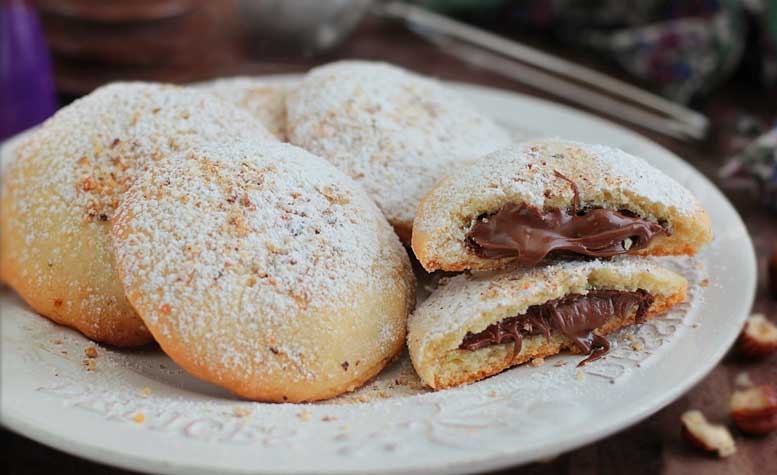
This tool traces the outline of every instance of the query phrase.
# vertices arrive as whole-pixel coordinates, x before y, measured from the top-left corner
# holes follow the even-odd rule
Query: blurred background
[[[469,82],[529,94],[592,112],[631,128],[666,146],[715,181],[735,204],[750,230],[759,258],[760,287],[754,311],[777,317],[777,300],[770,298],[769,261],[775,278],[770,287],[777,290],[777,24],[777,0],[435,0],[399,1],[361,0],[0,0],[0,140],[43,121],[61,106],[107,82],[128,79],[188,83],[226,76],[302,73],[316,65],[344,58],[383,60],[441,79]],[[720,406],[742,362],[729,358],[691,393],[633,430],[564,456],[542,468],[528,467],[526,473],[570,473],[568,468],[605,460],[616,473],[641,465],[648,474],[656,464],[672,467],[670,473],[684,473],[696,461],[682,455],[660,455],[665,442],[677,437],[677,416],[685,406],[707,408]],[[18,454],[9,473],[47,473],[60,464],[80,473],[110,473],[94,465],[52,451],[3,431],[2,444]],[[774,467],[777,442],[773,437],[751,443],[743,452],[751,472],[707,467],[702,473],[763,473],[757,467]],[[772,361],[752,370],[767,380],[777,381],[777,365]]]
[[[417,0],[413,1],[359,0],[2,0],[0,15],[0,140],[39,122],[60,106],[108,82],[127,79],[184,83],[225,76],[300,73],[317,64],[344,58],[382,59],[440,78],[479,83],[535,94],[608,116],[639,130],[657,132],[660,138],[679,138],[699,149],[735,159],[716,173],[731,186],[764,196],[761,201],[777,208],[777,160],[769,156],[777,139],[770,132],[777,116],[777,0]],[[662,103],[653,98],[630,104],[644,89],[669,100]],[[658,109],[650,118],[634,108]],[[602,72],[619,83],[603,82],[596,72]],[[746,157],[735,155],[752,145]],[[557,83],[555,77],[566,71],[566,78]],[[533,72],[538,66],[551,71]]]

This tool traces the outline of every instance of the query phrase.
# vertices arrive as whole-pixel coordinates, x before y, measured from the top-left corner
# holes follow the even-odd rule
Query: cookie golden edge
[[[151,343],[153,338],[127,300],[117,276],[99,281],[100,291],[85,283],[90,279],[81,277],[103,272],[96,267],[104,264],[102,258],[112,262],[111,254],[100,256],[101,262],[77,262],[78,268],[68,270],[77,274],[77,278],[63,279],[58,265],[46,260],[48,256],[59,255],[64,247],[65,252],[72,252],[75,247],[91,245],[87,237],[79,233],[65,243],[36,240],[38,252],[22,257],[22,250],[26,253],[28,248],[22,226],[9,225],[24,220],[24,216],[19,216],[11,202],[14,188],[24,186],[24,176],[31,164],[22,164],[15,160],[4,167],[2,181],[3,194],[0,198],[0,221],[2,225],[0,232],[0,281],[12,289],[38,314],[58,324],[74,329],[94,341],[117,347],[136,347]],[[50,219],[68,220],[69,216],[58,215]],[[35,140],[37,134],[33,133],[25,140]],[[52,190],[40,190],[40,193],[52,193]]]
[[[527,165],[533,162],[535,172],[540,168],[542,183],[537,187],[544,187],[555,170],[579,183],[582,205],[595,204],[614,209],[627,209],[639,212],[642,216],[667,221],[671,226],[671,236],[657,235],[646,248],[626,253],[635,256],[694,256],[700,248],[712,241],[713,236],[710,217],[694,197],[679,184],[640,159],[611,148],[558,140],[540,140],[515,145],[488,155],[469,165],[459,173],[442,179],[422,198],[412,227],[411,246],[421,265],[429,272],[440,270],[456,272],[467,270],[492,270],[507,267],[513,259],[488,259],[477,256],[465,243],[465,234],[478,216],[495,212],[507,202],[524,203],[537,202],[536,193],[543,194],[544,190],[539,189],[532,193],[521,190],[500,189],[500,183],[494,184],[493,175],[482,168],[504,163],[504,155],[520,153],[519,147],[550,144],[549,150],[535,159],[526,160]],[[586,147],[599,147],[637,164],[642,163],[651,174],[663,181],[662,185],[673,188],[682,202],[674,206],[654,199],[613,179],[604,179],[601,187],[592,191],[585,190],[589,177],[608,173],[592,155]],[[551,197],[542,199],[544,208],[572,208],[574,195],[568,183],[562,180],[550,181],[547,189],[551,190]],[[556,147],[568,147],[575,162],[555,160],[550,153]],[[498,188],[498,193],[480,193],[476,182],[461,185],[461,177],[471,176],[480,181],[479,186]],[[533,179],[517,170],[516,179]]]
[[[121,348],[133,348],[151,343],[153,339],[151,334],[141,321],[132,307],[126,301],[107,306],[82,305],[92,296],[88,292],[84,292],[79,296],[61,287],[36,285],[23,277],[18,265],[12,258],[4,258],[0,270],[3,283],[14,290],[20,298],[38,314],[58,324],[74,329],[90,339],[100,343]],[[65,308],[68,302],[79,307],[78,318],[72,318],[72,311]],[[67,295],[67,301],[61,296]]]
[[[387,355],[368,367],[359,368],[360,373],[354,378],[346,382],[334,386],[318,385],[307,385],[301,386],[289,385],[274,378],[257,378],[249,380],[240,376],[230,376],[232,370],[217,362],[203,362],[199,355],[192,352],[192,348],[168,336],[152,325],[148,326],[156,341],[167,355],[187,372],[202,380],[216,384],[243,398],[254,401],[282,403],[302,403],[326,400],[357,389],[381,372],[387,365],[401,354],[405,346],[406,330],[405,326]],[[393,296],[385,296],[383,309],[388,313],[409,314],[415,304],[415,295],[414,286],[410,285],[410,294],[404,304]],[[130,288],[127,293],[130,301],[135,303],[135,307],[141,316],[150,314],[152,309],[137,304],[140,294]],[[355,313],[366,313],[374,310],[358,308]],[[407,274],[402,277],[409,281],[415,278]]]
[[[561,272],[550,285],[536,285],[536,279],[553,269],[554,265],[524,273],[520,271],[503,272],[495,278],[496,288],[487,285],[483,291],[477,293],[477,300],[502,299],[494,305],[485,302],[486,311],[475,310],[463,325],[450,331],[436,331],[430,321],[436,314],[438,326],[445,323],[446,300],[428,300],[420,305],[410,319],[407,345],[413,366],[425,385],[435,390],[444,389],[469,384],[497,374],[507,369],[535,359],[556,355],[563,351],[578,352],[572,341],[561,335],[552,334],[549,342],[543,335],[524,337],[521,351],[515,355],[513,343],[493,345],[473,351],[457,349],[467,332],[479,332],[492,324],[524,312],[530,305],[536,305],[573,293],[584,293],[592,288],[634,291],[638,289],[648,290],[656,298],[646,314],[646,319],[660,318],[662,314],[686,300],[688,283],[683,277],[665,268],[652,264],[626,275],[610,264],[584,272]],[[626,318],[613,318],[593,332],[603,336],[636,323],[635,310]],[[455,279],[470,278],[462,274]],[[472,307],[480,305],[473,301]],[[466,300],[458,303],[466,305]]]

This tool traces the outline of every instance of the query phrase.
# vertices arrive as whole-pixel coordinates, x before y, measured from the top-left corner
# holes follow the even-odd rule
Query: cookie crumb
[[[95,359],[84,359],[82,362],[83,366],[85,367],[87,371],[92,372],[96,370],[96,364],[94,360]]]
[[[326,415],[321,418],[321,420],[324,422],[329,422],[338,420],[339,419],[335,416]]]
[[[558,361],[553,364],[554,367],[561,367],[566,365],[567,363],[566,361],[560,360],[562,361]]]
[[[583,371],[582,370],[578,370],[575,375],[575,379],[579,381],[583,381],[585,379],[585,375]]]
[[[253,412],[250,408],[242,406],[234,406],[232,411],[233,415],[240,418],[252,416]]]
[[[540,357],[539,358],[535,358],[531,360],[530,365],[533,367],[538,367],[544,364],[544,358]]]
[[[97,349],[93,346],[89,346],[84,349],[85,356],[89,358],[97,358],[98,354]]]
[[[142,424],[145,420],[145,415],[142,413],[136,413],[133,417],[133,421],[139,424]]]
[[[297,414],[297,416],[301,421],[306,422],[310,420],[312,416],[310,412],[306,411],[303,410]]]
[[[493,398],[497,397],[497,391],[492,389],[488,394],[489,396]]]
[[[642,342],[638,341],[633,341],[631,344],[631,348],[635,351],[640,351],[644,349],[644,345]]]
[[[151,393],[151,389],[148,387],[144,387],[140,393],[141,396],[145,398],[149,397]]]

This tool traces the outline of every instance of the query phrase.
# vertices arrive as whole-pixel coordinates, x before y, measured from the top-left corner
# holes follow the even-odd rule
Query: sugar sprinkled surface
[[[597,270],[604,270],[615,273],[625,279],[632,275],[645,273],[660,276],[666,272],[652,259],[629,257],[622,257],[607,261],[596,260],[590,261],[571,261],[550,263],[526,270],[511,270],[460,274],[443,280],[437,290],[430,295],[416,310],[409,320],[410,334],[415,333],[414,327],[424,328],[423,334],[418,336],[423,345],[459,329],[476,320],[481,314],[495,312],[503,308],[516,308],[522,302],[532,298],[536,295],[550,293],[560,285],[580,279],[587,281],[590,274]]]
[[[288,381],[309,381],[343,376],[341,361],[328,366],[327,355],[363,346],[339,344],[356,336],[369,339],[373,355],[358,355],[353,358],[380,359],[403,337],[405,324],[395,315],[354,315],[348,310],[377,295],[390,295],[392,299],[407,299],[412,285],[407,255],[380,211],[355,183],[324,160],[291,145],[274,142],[245,141],[240,143],[208,145],[168,159],[138,181],[128,193],[114,227],[114,240],[122,278],[131,300],[152,330],[190,350],[197,363],[250,379],[259,373]],[[319,374],[322,366],[333,374]]]
[[[410,226],[421,197],[437,180],[453,171],[456,164],[477,158],[510,143],[509,134],[439,83],[387,64],[358,61],[344,61],[313,69],[289,95],[287,104],[290,141],[326,158],[359,182],[376,201],[392,224]]]
[[[248,111],[255,117],[277,138],[282,141],[286,141],[286,96],[288,91],[293,85],[293,81],[270,81],[263,79],[248,77],[233,77],[220,79],[194,86],[203,91],[211,93]]]
[[[483,214],[497,211],[503,204],[510,201],[527,204],[541,209],[571,205],[575,193],[567,181],[557,176],[556,171],[575,183],[579,192],[580,205],[619,209],[623,206],[647,219],[668,222],[671,230],[672,217],[690,217],[703,212],[698,200],[683,186],[645,161],[616,148],[550,138],[514,144],[496,151],[468,165],[439,183],[420,206],[419,213],[424,217],[415,221],[413,230],[427,236],[427,259],[446,262],[468,252],[464,243],[464,235],[474,219]],[[658,209],[661,215],[655,216]]]
[[[563,195],[572,197],[572,190],[568,183],[558,178],[553,172],[558,170],[577,183],[581,201],[585,205],[587,196],[607,190],[614,194],[626,192],[642,196],[648,200],[676,210],[683,215],[689,215],[699,210],[699,203],[688,190],[668,176],[643,160],[616,148],[553,138],[519,143],[496,151],[471,164],[446,182],[448,186],[438,189],[438,200],[456,205],[465,197],[505,196],[520,195],[529,204],[540,208],[544,207],[549,196]],[[432,221],[427,223],[420,223],[424,228],[435,229],[445,223]],[[442,220],[448,215],[438,214]]]
[[[15,147],[16,158],[4,168],[3,191],[10,226],[24,239],[24,244],[10,250],[21,268],[20,277],[28,288],[65,288],[60,310],[76,318],[81,314],[108,315],[122,311],[131,313],[116,279],[108,231],[113,214],[128,186],[155,161],[170,153],[213,140],[234,140],[254,136],[272,137],[249,113],[208,94],[174,86],[146,83],[116,83],[102,88],[62,109],[42,125],[23,137]],[[95,321],[95,327],[112,323]]]

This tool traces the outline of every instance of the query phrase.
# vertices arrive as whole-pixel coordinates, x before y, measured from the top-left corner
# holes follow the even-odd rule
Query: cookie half
[[[0,243],[0,275],[37,312],[59,323],[75,328],[94,340],[118,346],[135,346],[151,341],[151,336],[127,300],[116,271],[109,231],[111,220],[124,192],[137,176],[169,153],[211,141],[262,136],[272,140],[271,135],[249,114],[209,94],[172,86],[137,83],[125,83],[106,86],[62,109],[44,124],[23,138],[15,147],[15,158],[4,167],[0,213],[2,228]]]
[[[556,140],[542,140],[513,145],[488,155],[440,181],[422,200],[414,223],[412,247],[423,267],[430,271],[491,270],[513,263],[528,267],[558,254],[599,257],[609,257],[622,254],[643,255],[692,255],[713,238],[709,218],[697,200],[687,189],[643,160],[611,147]]]
[[[509,144],[508,134],[491,120],[477,111],[440,83],[388,64],[360,61],[343,61],[312,69],[290,93],[287,102],[289,138],[291,142],[327,159],[358,182],[378,204],[403,241],[409,242],[414,217],[421,197],[441,178],[452,172],[462,161],[471,160]]]
[[[293,84],[291,81],[271,81],[248,77],[235,77],[216,80],[195,87],[201,90],[214,94],[227,101],[246,110],[256,118],[279,140],[287,141],[286,124],[286,98],[288,91]]]
[[[625,326],[644,321],[684,301],[688,284],[683,277],[654,263],[638,258],[620,258],[610,262],[596,261],[587,262],[577,261],[552,264],[531,269],[459,275],[444,281],[415,311],[409,320],[408,346],[413,364],[424,383],[436,390],[474,382],[535,358],[551,356],[565,350],[587,354],[591,360],[602,356],[610,345],[603,336]]]
[[[113,238],[120,277],[129,299],[164,351],[191,374],[219,385],[249,399],[282,402],[314,401],[353,390],[380,371],[403,347],[407,317],[415,302],[415,284],[407,253],[380,211],[355,183],[324,160],[289,144],[237,141],[230,144],[204,146],[161,163],[132,186],[114,219]]]

